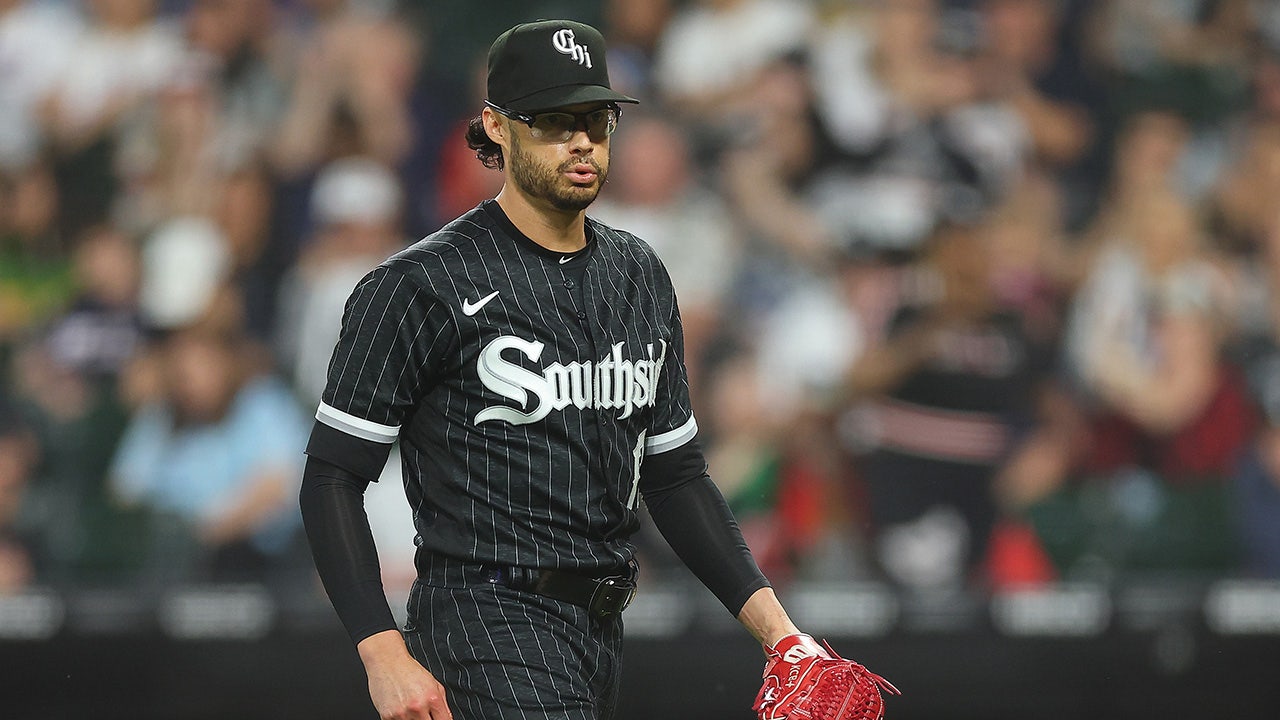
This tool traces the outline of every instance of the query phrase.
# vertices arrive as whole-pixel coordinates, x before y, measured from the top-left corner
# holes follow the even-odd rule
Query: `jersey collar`
[[[561,253],[542,246],[520,231],[510,220],[496,200],[490,199],[481,203],[480,207],[501,230],[523,248],[553,263],[562,264],[574,263],[590,255],[592,249],[595,244],[596,232],[589,217],[584,224],[586,247],[573,253]]]

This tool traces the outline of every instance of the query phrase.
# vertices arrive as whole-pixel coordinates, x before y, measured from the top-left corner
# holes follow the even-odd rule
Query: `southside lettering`
[[[512,336],[500,336],[484,347],[477,361],[477,373],[486,388],[516,403],[519,407],[491,406],[477,413],[473,422],[504,421],[514,425],[529,424],[543,419],[553,410],[562,410],[570,405],[580,409],[621,410],[617,419],[628,419],[637,408],[655,405],[657,386],[668,347],[666,340],[646,344],[646,357],[638,359],[624,357],[625,342],[614,343],[609,354],[598,362],[556,363],[544,368],[542,376],[502,357],[506,350],[516,350],[533,362],[538,362],[545,347],[543,343]],[[527,411],[520,410],[530,404],[530,394],[533,398],[532,408]]]

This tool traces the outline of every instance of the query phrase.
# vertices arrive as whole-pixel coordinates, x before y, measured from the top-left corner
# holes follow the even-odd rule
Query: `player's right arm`
[[[451,718],[440,683],[409,655],[386,601],[376,549],[363,502],[366,486],[379,476],[404,419],[434,383],[433,371],[452,348],[456,335],[447,311],[428,293],[402,274],[383,265],[370,273],[356,287],[346,305],[340,337],[330,362],[328,379],[307,449],[307,460],[299,498],[304,526],[320,578],[337,614],[357,648],[368,675],[371,698],[381,717],[399,720],[439,720]]]
[[[386,601],[375,544],[363,505],[363,496],[369,481],[316,457],[308,457],[299,499],[304,523],[318,573],[334,607],[356,646],[366,671],[371,699],[381,718],[389,720],[451,720],[444,689],[436,679],[410,656]]]

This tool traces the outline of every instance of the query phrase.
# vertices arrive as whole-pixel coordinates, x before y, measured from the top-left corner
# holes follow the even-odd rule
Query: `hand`
[[[771,647],[764,648],[769,659],[768,664],[772,665],[780,662],[790,664],[795,664],[809,658],[832,658],[832,654],[811,636],[805,633],[795,633],[782,638]]]
[[[382,720],[453,720],[446,703],[444,687],[409,654],[398,631],[388,630],[366,638],[359,643],[358,649],[366,669],[371,699]]]
[[[768,658],[763,677],[764,681],[753,707],[760,720],[882,720],[885,712],[881,691],[900,694],[892,684],[857,663],[840,657],[827,646],[820,645],[808,634],[796,633],[784,637],[772,646],[765,647]]]

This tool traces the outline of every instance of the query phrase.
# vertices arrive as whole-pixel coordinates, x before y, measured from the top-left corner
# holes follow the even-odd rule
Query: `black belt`
[[[603,617],[620,613],[628,607],[636,593],[636,567],[633,561],[623,573],[604,576],[590,576],[568,571],[526,568],[511,566],[485,565],[485,576],[488,582],[519,590],[530,592],[583,607],[595,615]]]

